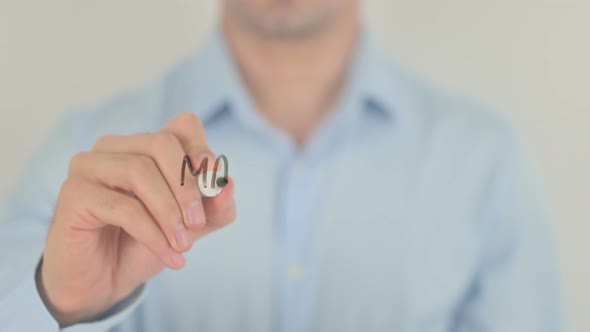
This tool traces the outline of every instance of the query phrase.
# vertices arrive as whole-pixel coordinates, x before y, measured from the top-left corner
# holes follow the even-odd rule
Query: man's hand
[[[215,159],[207,144],[203,125],[196,116],[186,113],[177,116],[158,133],[127,136],[106,136],[98,140],[91,152],[80,153],[71,160],[68,176],[61,189],[52,223],[49,230],[41,267],[38,287],[48,307],[62,327],[95,317],[126,297],[142,284],[165,268],[180,269],[187,263],[182,254],[190,249],[195,240],[232,222],[237,214],[233,197],[233,183],[231,179],[222,194],[212,199],[202,199],[194,177],[187,177],[184,186],[180,186],[180,174],[183,157],[188,154],[197,168],[204,158]]]

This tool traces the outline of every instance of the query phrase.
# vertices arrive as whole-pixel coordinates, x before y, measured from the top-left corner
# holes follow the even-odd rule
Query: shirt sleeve
[[[37,291],[34,275],[34,271],[24,276],[19,283],[14,286],[0,301],[0,331],[59,331],[58,324],[46,308]]]
[[[90,142],[85,141],[88,133],[83,113],[72,113],[64,118],[56,130],[27,164],[23,173],[0,211],[0,331],[60,331],[58,324],[47,309],[37,290],[35,279],[35,271],[45,245],[45,239],[53,213],[56,199],[67,173],[69,162],[74,154],[90,146]],[[140,287],[137,291],[93,322],[74,325],[63,330],[68,332],[91,331],[105,331],[114,326],[130,314],[144,296],[144,287]]]
[[[453,331],[462,332],[476,332],[480,331],[493,332],[558,332],[567,330],[560,278],[551,237],[549,218],[535,180],[531,173],[532,168],[521,140],[513,131],[501,139],[499,158],[495,166],[482,202],[481,216],[479,232],[481,247],[480,264],[476,278],[458,313]]]

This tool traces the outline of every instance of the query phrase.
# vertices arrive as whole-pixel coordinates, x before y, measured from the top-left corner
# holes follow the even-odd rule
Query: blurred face
[[[278,38],[299,38],[312,36],[328,26],[343,12],[361,0],[224,0],[225,13],[230,19],[234,19],[247,29],[263,37]]]

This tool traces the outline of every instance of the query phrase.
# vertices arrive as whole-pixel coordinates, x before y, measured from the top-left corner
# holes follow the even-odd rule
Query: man
[[[559,286],[542,207],[523,164],[521,146],[511,129],[495,116],[465,100],[433,88],[383,60],[360,25],[360,0],[311,0],[305,1],[227,0],[222,3],[220,28],[199,54],[154,83],[89,111],[69,115],[35,158],[11,197],[2,220],[1,240],[2,258],[0,318],[2,330],[16,331],[224,331],[561,331],[563,323]],[[205,157],[214,161],[214,152],[228,155],[230,180],[218,198],[202,198],[192,175],[180,186],[180,169],[184,155],[189,155],[197,168]]]

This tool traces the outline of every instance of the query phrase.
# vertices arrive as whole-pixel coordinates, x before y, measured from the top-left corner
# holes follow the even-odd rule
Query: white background
[[[556,234],[574,331],[590,331],[590,266],[589,261],[590,243],[587,239],[590,228],[590,134],[587,129],[590,122],[590,1],[578,0],[407,0],[385,1],[367,1],[367,22],[384,48],[400,62],[441,84],[479,98],[495,107],[514,121],[524,134],[536,159],[556,224]],[[41,1],[26,0],[20,1],[0,0],[0,153],[1,159],[0,198],[5,196],[23,164],[52,128],[63,112],[79,106],[91,105],[121,90],[135,86],[160,74],[179,59],[197,48],[214,22],[216,1],[178,0],[156,1],[122,0],[83,1],[65,0]]]

